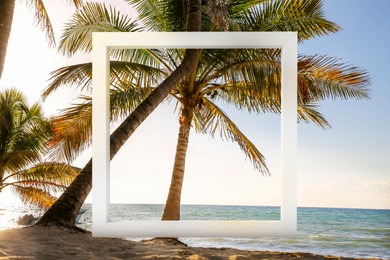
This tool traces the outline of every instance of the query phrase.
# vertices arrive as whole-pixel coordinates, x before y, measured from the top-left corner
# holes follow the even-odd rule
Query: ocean
[[[231,247],[248,250],[264,250],[286,252],[292,252],[296,251],[327,255],[362,258],[375,258],[390,259],[390,210],[325,208],[313,208],[299,207],[298,212],[298,233],[296,237],[286,238],[281,237],[251,238],[179,238],[185,243],[191,246],[208,247]],[[274,207],[194,205],[181,205],[181,220],[278,220],[280,216],[280,207]],[[151,204],[111,204],[110,217],[111,221],[122,220],[159,220],[163,209],[163,205]],[[17,227],[16,223],[18,216],[28,213],[39,215],[39,211],[18,207],[9,207],[5,209],[0,209],[0,229]],[[88,210],[82,216],[77,226],[91,231],[92,218],[91,213],[91,203],[83,206]]]

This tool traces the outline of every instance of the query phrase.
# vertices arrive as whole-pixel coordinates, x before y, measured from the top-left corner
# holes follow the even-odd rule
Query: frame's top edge
[[[117,221],[108,221],[103,224],[121,224],[125,223],[130,224],[141,224],[145,223],[150,224],[158,224],[170,226],[194,224],[195,225],[226,225],[226,224],[230,225],[234,225],[238,224],[243,225],[254,225],[252,224],[267,225],[269,224],[274,225],[285,225],[285,222],[281,220],[177,220],[173,221],[155,220],[121,220]]]
[[[281,48],[290,40],[297,37],[297,32],[93,32],[93,38],[98,39],[108,47],[113,48],[144,48],[202,48],[216,49],[221,48]]]
[[[233,31],[225,32],[227,31],[215,32],[206,31],[184,32],[153,32],[145,31],[141,32],[137,31],[139,32],[92,32],[93,35],[125,35],[125,34],[144,35],[190,35],[188,34],[205,35],[215,34],[222,35],[246,35],[244,34],[251,35],[257,34],[262,35],[270,34],[278,35],[276,34],[283,35],[295,35],[298,33],[295,31]]]

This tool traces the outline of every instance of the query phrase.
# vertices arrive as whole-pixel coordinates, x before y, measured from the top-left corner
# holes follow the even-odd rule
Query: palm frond
[[[269,174],[269,171],[266,165],[264,156],[260,153],[256,147],[239,129],[223,111],[216,105],[206,98],[202,98],[202,106],[195,109],[194,114],[194,124],[196,131],[204,134],[208,132],[211,136],[215,136],[216,133],[219,133],[220,137],[227,140],[237,143],[241,149],[250,160],[253,164],[254,168],[263,174]]]
[[[49,156],[57,160],[64,161],[72,161],[88,147],[90,146],[92,139],[92,101],[91,97],[85,96],[81,97],[82,102],[64,110],[63,110],[59,116],[53,119],[53,138],[51,139],[49,144],[50,150]],[[119,85],[115,88],[110,90],[110,109],[111,121],[116,121],[127,117],[151,92],[153,88],[123,86]]]
[[[180,31],[186,31],[187,9],[187,0],[165,0],[163,1],[157,1],[159,9],[162,15],[162,20],[165,21],[165,27],[159,28],[159,31],[173,31],[171,32]]]
[[[0,157],[0,175],[4,178],[1,179],[6,178],[8,178],[6,176],[10,175],[15,172],[19,171],[24,168],[27,167],[32,164],[38,162],[40,158],[40,154],[30,150],[17,150],[15,151],[10,151],[6,153],[1,154]]]
[[[60,40],[59,51],[64,54],[71,56],[78,51],[90,52],[92,49],[92,32],[135,32],[140,30],[135,22],[131,22],[131,18],[116,11],[116,9],[112,7],[107,8],[105,4],[89,2],[85,4],[74,14],[69,22],[65,26],[65,28]]]
[[[163,50],[157,49],[113,49],[110,53],[113,58],[118,60],[141,64],[157,68],[161,68],[172,72],[171,67],[168,65],[166,57],[164,54]]]
[[[232,18],[238,18],[242,14],[249,10],[251,8],[257,5],[265,3],[265,2],[269,0],[229,0],[228,3],[228,9],[229,17]]]
[[[141,21],[143,25],[147,28],[152,31],[167,31],[168,26],[164,16],[164,10],[159,6],[162,1],[152,0],[125,0],[134,7],[138,14],[138,17]]]
[[[121,84],[134,84],[138,85],[151,86],[159,83],[162,75],[166,75],[165,71],[147,65],[136,63],[120,61],[110,61],[110,69],[111,83],[116,85]],[[79,87],[83,90],[91,90],[92,78],[92,63],[84,63],[63,67],[54,71],[51,73],[50,82],[47,88],[43,91],[42,96],[43,100],[46,98],[60,87],[71,86]]]
[[[155,0],[149,0],[145,1],[137,0],[125,0],[129,3],[137,10],[138,16],[147,30],[152,31],[167,31],[171,32],[180,31],[186,31],[187,9],[187,0],[165,0],[161,1]],[[202,1],[201,6],[201,31],[208,31],[212,30],[212,23],[210,17],[210,6],[216,1]],[[251,6],[260,1],[229,1],[226,10],[225,16],[228,17],[228,9],[234,13],[239,13],[244,7]]]
[[[329,129],[332,127],[329,123],[325,118],[318,110],[319,106],[315,103],[310,103],[308,104],[302,104],[298,105],[297,109],[298,115],[298,120],[299,122],[303,121],[307,123],[311,121],[313,122],[324,129]]]
[[[328,98],[337,99],[335,98],[348,99],[350,98],[355,99],[369,98],[369,94],[370,78],[367,72],[361,68],[340,62],[340,59],[335,58],[324,55],[318,55],[310,56],[300,55],[298,63],[298,73],[299,99],[303,101],[311,100],[315,101]]]
[[[43,152],[46,147],[45,145],[51,133],[51,128],[49,123],[43,114],[42,107],[37,103],[30,106],[27,105],[25,97],[22,92],[12,89],[7,89],[0,93],[0,108],[1,112],[0,119],[0,163],[1,172],[10,172],[19,170],[23,167],[37,161],[39,157]]]
[[[256,74],[259,72],[263,74],[272,73],[280,68],[280,52],[276,49],[225,49],[223,50],[206,50],[203,52],[201,64],[201,76],[199,77],[199,81],[210,82],[219,78],[226,81],[245,80],[249,81],[259,79]]]
[[[14,88],[9,88],[11,89],[6,89],[1,92],[0,93],[0,135],[2,139],[9,136],[8,135],[14,126],[14,124],[18,124],[17,120],[23,116],[23,111],[28,111],[27,100],[24,94]],[[2,150],[0,146],[0,151]]]
[[[12,142],[13,150],[27,149],[34,151],[38,153],[45,149],[45,144],[51,134],[51,127],[49,121],[45,118],[42,107],[39,103],[35,103],[27,109],[23,108],[24,114],[18,120],[18,124],[15,124],[13,137]]]
[[[46,191],[50,191],[55,192],[60,191],[69,186],[76,176],[77,176],[81,169],[77,168],[65,163],[47,162],[37,164],[32,167],[15,173],[14,178],[18,184],[21,184],[38,187]]]
[[[204,59],[207,66],[204,66],[200,81],[202,88],[201,95],[207,95],[213,98],[222,99],[225,103],[234,105],[237,109],[245,109],[250,112],[255,111],[256,113],[265,112],[278,112],[280,109],[280,65],[278,51],[274,50],[248,50],[242,49],[240,50],[224,50],[221,54],[218,50],[214,55],[207,54]],[[208,56],[210,57],[212,61],[208,62]],[[212,60],[216,60],[215,64]]]
[[[23,203],[38,207],[39,208],[47,209],[48,208],[56,201],[56,197],[55,197],[49,193],[37,188],[29,186],[13,185],[15,186],[11,186],[11,189],[19,196]]]
[[[334,23],[326,19],[324,13],[322,0],[268,0],[262,4],[251,8],[237,19],[237,23],[242,31],[298,31],[298,41],[301,42],[318,36],[327,35],[339,31],[340,27]]]
[[[220,100],[225,103],[234,106],[239,110],[246,109],[249,113],[254,112],[258,114],[261,113],[280,113],[280,107],[281,103],[280,96],[280,88],[275,88],[270,86],[270,84],[259,85],[255,83],[240,81],[242,82],[235,82],[234,84],[229,82],[220,86],[220,87],[213,92],[217,94],[213,97],[217,100]]]
[[[29,7],[35,11],[35,15],[34,19],[36,23],[40,28],[42,30],[46,33],[46,37],[50,46],[55,46],[56,43],[54,33],[50,19],[44,4],[42,0],[33,0],[29,1],[26,1]]]
[[[90,52],[92,49],[92,32],[137,32],[143,30],[136,24],[138,23],[132,21],[130,17],[124,15],[117,11],[112,7],[107,8],[104,4],[96,3],[86,3],[75,13],[70,21],[66,25],[60,40],[59,51],[69,56],[73,55],[79,51]],[[160,54],[160,50],[136,49],[111,49],[110,52],[111,57],[115,59],[157,67],[164,64],[163,56]]]
[[[22,201],[42,207],[48,207],[53,203],[55,199],[50,192],[55,192],[62,191],[72,182],[78,171],[68,165],[52,163],[40,163],[41,157],[45,151],[47,141],[51,135],[51,125],[44,116],[42,108],[37,102],[31,106],[25,103],[26,99],[22,92],[12,89],[7,89],[0,92],[0,109],[2,113],[0,117],[0,190],[10,185],[21,197]]]
[[[115,89],[110,90],[110,106],[111,108],[110,112],[111,120],[116,121],[124,119],[153,91],[154,87],[137,87],[137,84],[130,87],[127,85],[123,86],[119,85]]]
[[[260,51],[264,54],[254,54],[248,51],[249,55],[240,55],[244,50],[237,50],[234,58],[231,59],[226,49],[223,55],[226,61],[224,63],[214,56],[209,56],[213,59],[217,60],[217,64],[210,62],[206,62],[211,68],[203,74],[206,75],[199,80],[210,85],[202,88],[203,93],[208,93],[217,91],[218,95],[214,95],[230,104],[234,104],[239,109],[245,108],[249,111],[262,112],[278,112],[280,108],[280,88],[281,84],[280,63],[280,57],[277,51]],[[298,100],[299,104],[304,104],[329,98],[336,99],[336,98],[347,99],[352,98],[356,99],[369,98],[369,93],[370,79],[366,71],[358,67],[343,63],[338,59],[324,55],[317,55],[311,56],[299,55],[298,60]],[[253,50],[254,53],[259,51]]]
[[[59,161],[72,161],[91,144],[92,126],[92,103],[91,98],[85,97],[85,101],[64,110],[62,112],[58,117],[54,118],[52,122],[53,126],[53,136],[49,142],[49,151],[48,156],[52,159]]]
[[[236,84],[235,86],[223,85],[222,90],[218,90],[217,98],[230,105],[234,106],[239,110],[245,109],[249,112],[262,113],[275,113],[279,114],[281,111],[281,102],[280,89],[270,88],[260,92],[257,91],[257,88],[251,87],[250,84],[242,83],[244,84]],[[307,103],[299,102],[297,107],[298,121],[303,121],[307,123],[312,122],[325,129],[331,128],[331,126],[322,114],[318,110],[319,106],[315,103]]]

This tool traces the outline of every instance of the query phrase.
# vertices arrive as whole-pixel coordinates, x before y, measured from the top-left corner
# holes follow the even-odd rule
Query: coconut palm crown
[[[227,50],[201,50],[195,70],[171,92],[171,98],[176,100],[180,108],[178,141],[171,185],[162,220],[180,220],[180,202],[188,140],[192,126],[199,133],[219,135],[223,138],[237,143],[256,169],[263,174],[269,174],[264,157],[257,148],[220,107],[226,104],[255,113],[280,113],[280,51],[276,49],[251,49]],[[218,1],[217,5],[210,6],[210,1],[202,1],[202,31],[231,30],[229,31],[297,31],[299,43],[315,37],[337,32],[340,28],[325,18],[321,0],[277,0],[273,1],[232,0]],[[172,0],[127,0],[138,11],[138,18],[143,27],[139,27],[126,16],[121,14],[114,9],[98,4],[87,3],[74,16],[65,29],[59,48],[64,54],[72,55],[79,51],[91,52],[91,31],[135,32],[140,30],[153,31],[185,31],[186,22],[186,1]],[[355,99],[368,98],[368,89],[370,82],[367,72],[357,67],[343,63],[338,59],[324,55],[309,55],[300,54],[298,60],[298,120],[307,122],[311,121],[324,128],[331,126],[318,110],[318,102],[328,98]],[[168,75],[177,68],[183,58],[183,50],[117,50],[111,52],[113,60],[111,64],[111,120],[119,120],[130,113],[151,90]],[[59,151],[63,159],[73,159],[89,145],[91,140],[91,99],[83,96],[84,102],[66,110],[55,120],[55,127],[62,142],[53,142],[54,151]],[[51,82],[43,96],[48,95],[59,87],[67,85],[74,85],[89,89],[91,78],[91,63],[85,63],[62,68],[53,72]]]

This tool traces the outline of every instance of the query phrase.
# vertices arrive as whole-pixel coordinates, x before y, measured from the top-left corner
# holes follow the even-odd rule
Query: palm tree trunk
[[[166,79],[140,104],[110,136],[110,157],[112,159],[121,147],[137,128],[150,114],[167,96],[179,83],[192,73],[196,66],[198,58],[199,50],[186,50],[183,61],[177,69]],[[84,202],[92,187],[92,160],[90,160],[68,188],[43,216],[37,224],[46,224],[51,223],[64,226],[72,226],[80,209]],[[201,19],[201,9],[200,0],[189,0],[188,7],[188,16],[187,27],[189,31],[200,31]]]
[[[1,78],[4,66],[6,55],[8,43],[9,38],[12,25],[15,4],[15,0],[1,0],[0,3],[0,80]]]
[[[193,115],[193,109],[185,106],[183,109],[182,114],[180,118],[180,125],[176,150],[175,160],[173,170],[170,187],[168,195],[163,214],[161,220],[180,220],[180,216],[181,194],[184,177],[185,167],[185,162],[190,132],[191,127],[191,123]]]

